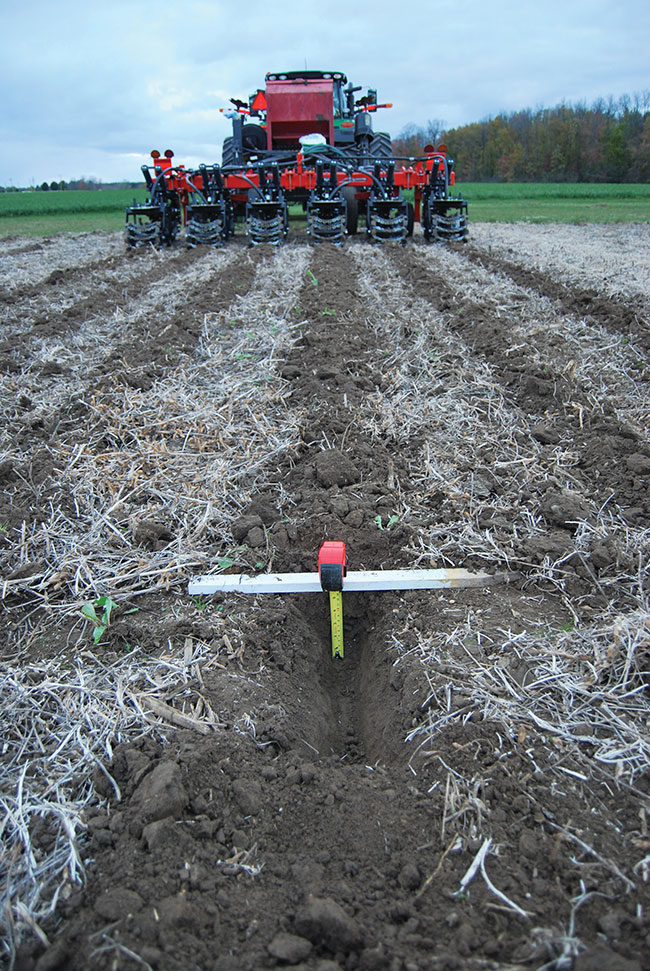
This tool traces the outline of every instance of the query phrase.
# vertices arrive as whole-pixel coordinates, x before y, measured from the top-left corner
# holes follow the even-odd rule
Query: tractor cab
[[[260,118],[260,127],[266,130],[266,150],[299,150],[301,137],[320,134],[330,146],[342,147],[355,143],[355,118],[360,112],[373,110],[377,105],[377,91],[371,88],[359,101],[355,98],[361,88],[348,83],[347,77],[343,72],[331,71],[303,70],[284,72],[268,72],[265,77],[266,89],[259,89],[249,97],[248,112],[251,118]],[[255,142],[261,147],[262,140],[259,135]]]

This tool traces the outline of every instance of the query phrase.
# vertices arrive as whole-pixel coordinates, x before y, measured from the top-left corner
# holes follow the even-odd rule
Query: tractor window
[[[334,118],[339,118],[343,115],[344,107],[344,101],[341,88],[341,82],[336,80],[335,79],[333,89],[333,112]]]

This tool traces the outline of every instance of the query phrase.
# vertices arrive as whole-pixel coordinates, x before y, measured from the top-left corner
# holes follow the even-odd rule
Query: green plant
[[[312,271],[308,268],[306,271],[306,274],[310,279],[313,285],[316,286],[318,285],[318,280]]]
[[[204,610],[208,607],[208,602],[202,595],[198,595],[198,596],[194,598],[194,605],[196,609],[200,612]]]
[[[220,568],[224,570],[229,568],[233,566],[234,562],[233,558],[226,556],[217,558],[217,563]]]
[[[92,602],[83,605],[81,611],[84,617],[93,623],[93,632],[92,636],[95,644],[98,644],[110,624],[112,612],[118,608],[118,604],[108,595],[102,595]],[[123,612],[127,614],[137,612],[138,608],[134,607]]]
[[[336,315],[337,311],[335,309],[331,309],[325,308],[325,309],[321,311],[321,315]]]
[[[112,611],[118,606],[108,595],[102,595],[93,602],[84,604],[81,609],[83,615],[93,623],[93,640],[95,644],[99,643],[110,623],[111,615]]]
[[[379,514],[374,517],[374,521],[376,524],[379,530],[384,530],[384,528],[388,529],[397,522],[398,522],[399,518],[397,514],[392,514],[387,521],[386,526],[384,527],[382,518],[383,517]]]

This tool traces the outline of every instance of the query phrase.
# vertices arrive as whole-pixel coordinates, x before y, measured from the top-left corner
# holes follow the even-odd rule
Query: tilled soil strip
[[[66,358],[78,359],[83,366],[99,354],[118,356],[119,336],[128,325],[130,357],[134,351],[144,352],[142,337],[146,335],[145,344],[154,340],[158,322],[167,319],[179,303],[186,303],[188,292],[200,295],[202,288],[218,268],[221,272],[237,259],[237,252],[202,253],[191,251],[174,260],[161,258],[124,263],[125,274],[118,270],[113,281],[106,285],[104,277],[94,283],[89,296],[80,298],[73,290],[59,306],[50,304],[44,315],[34,317],[21,306],[19,316],[22,333],[15,333],[10,314],[6,314],[8,331],[12,335],[0,346],[0,359],[8,372],[21,373],[35,360],[37,366],[55,369],[66,364]]]
[[[618,421],[614,415],[606,415],[576,389],[566,375],[557,374],[551,362],[545,372],[538,366],[530,366],[524,347],[513,352],[509,320],[466,297],[462,283],[453,281],[435,264],[426,267],[405,259],[403,254],[397,254],[395,261],[405,279],[417,294],[426,296],[435,308],[448,314],[447,325],[469,340],[473,349],[487,360],[503,386],[539,427],[538,436],[544,444],[562,444],[576,455],[573,466],[583,481],[588,482],[591,493],[596,502],[603,504],[614,498],[631,522],[645,522],[650,511],[650,503],[645,485],[646,478],[650,473],[650,446],[640,431]]]
[[[463,278],[463,296],[494,315],[508,320],[509,338],[508,356],[516,366],[527,355],[527,365],[561,384],[561,397],[581,412],[614,415],[620,420],[643,428],[648,425],[648,386],[643,364],[645,356],[636,342],[621,338],[591,319],[558,312],[557,304],[511,281],[507,275],[488,271],[478,265],[468,266],[463,248],[462,254],[447,252],[436,254],[440,269],[450,281]],[[429,265],[429,254],[416,247],[413,255],[425,265]],[[609,311],[614,315],[614,301]]]
[[[579,318],[589,317],[611,333],[622,334],[631,339],[647,353],[650,348],[650,333],[648,329],[648,309],[646,304],[637,302],[633,295],[629,300],[608,298],[594,291],[558,281],[538,269],[523,266],[514,261],[486,252],[475,246],[468,246],[463,252],[466,257],[489,271],[498,273],[508,277],[515,283],[548,298],[561,307],[562,313]]]
[[[168,588],[171,574],[186,562],[196,565],[197,544],[209,541],[213,528],[223,532],[222,519],[229,503],[237,508],[239,481],[255,479],[250,470],[266,460],[273,434],[285,434],[283,408],[278,409],[279,428],[274,429],[272,411],[260,421],[255,409],[263,416],[276,394],[272,386],[267,390],[268,369],[257,346],[258,337],[265,353],[292,338],[283,316],[291,302],[291,273],[265,264],[249,307],[244,297],[236,301],[230,313],[218,299],[224,284],[219,279],[212,287],[211,313],[202,315],[201,346],[196,365],[183,362],[169,382],[168,395],[176,388],[186,395],[178,416],[171,415],[164,386],[150,393],[150,406],[162,408],[163,415],[150,414],[151,429],[141,429],[124,410],[125,400],[138,394],[117,386],[96,397],[94,428],[84,431],[85,448],[73,447],[71,461],[52,490],[50,521],[29,536],[22,527],[22,557],[36,560],[31,570],[22,570],[14,582],[5,583],[4,594],[24,595],[31,590],[47,602],[59,600],[67,592],[78,596],[85,586],[92,597],[102,585],[117,597],[115,580],[101,582],[102,571],[115,572],[115,564],[128,583],[129,559],[135,588],[152,583]],[[10,693],[2,715],[8,719],[2,736],[21,752],[21,758],[12,764],[12,772],[22,772],[28,753],[33,761],[34,790],[27,789],[18,820],[12,813],[7,846],[13,837],[23,841],[24,827],[33,812],[47,821],[37,841],[44,866],[15,871],[7,889],[14,903],[7,912],[18,922],[40,919],[59,892],[67,852],[73,852],[80,809],[90,796],[85,778],[78,779],[81,764],[96,764],[98,751],[111,752],[111,733],[140,733],[146,722],[148,702],[136,701],[148,680],[163,690],[168,668],[179,670],[177,662],[148,661],[136,654],[119,677],[117,696],[111,700],[113,675],[88,651],[81,671],[62,672],[57,661],[51,668],[37,661],[41,672],[35,684],[45,683],[45,696],[40,689],[32,690],[34,668],[22,662],[2,684]],[[131,524],[132,538],[123,531],[125,517],[119,514],[120,498],[128,484],[119,461],[119,448],[113,453],[114,468],[104,460],[105,436],[121,432],[109,427],[111,406],[118,406],[114,421],[127,423],[132,467],[139,467],[136,445],[144,430],[144,449],[156,449],[155,435],[174,417],[180,432],[177,457],[167,449],[158,449],[159,468],[148,473],[144,497],[135,481],[127,491],[143,505]],[[169,505],[162,501],[166,516],[176,515],[188,531],[188,555],[178,557],[173,549],[158,557],[157,548],[166,546],[169,526],[148,519],[152,514],[151,495],[166,484],[178,490],[179,482],[170,483],[166,467],[180,460],[179,475],[185,476],[191,519],[185,524],[177,490],[170,492]],[[25,657],[48,629],[51,633],[50,647],[79,638],[78,620],[66,625],[62,617],[36,618],[20,623],[20,603],[9,598],[19,618],[9,624],[11,645]],[[86,729],[75,735],[80,751],[76,775],[72,773],[62,744],[56,750],[64,756],[61,767],[52,756],[42,772],[42,751],[31,751],[29,723],[44,719],[43,731],[65,731],[80,718]],[[192,436],[204,437],[210,428],[201,429],[200,422],[215,423],[219,429],[209,435],[231,453],[222,474],[218,456],[211,457]],[[229,432],[223,414],[229,409],[231,421],[241,394],[243,412],[253,418],[250,429],[240,420],[232,444],[226,441]],[[55,703],[42,707],[52,688],[52,677],[70,701],[62,712]],[[58,779],[57,806],[51,806],[41,787],[54,777]],[[199,479],[191,465],[198,460],[205,480],[205,500],[188,481]],[[67,454],[65,436],[55,437],[52,454],[57,461]],[[232,318],[239,311],[244,315],[249,333],[240,336]],[[212,412],[193,416],[190,409],[203,405],[203,398],[212,403]],[[75,496],[70,520],[61,511],[66,508],[66,488]],[[277,324],[265,317],[275,292]],[[4,469],[9,481],[20,482],[20,467]],[[125,708],[119,678],[132,685]],[[225,381],[218,369],[223,355],[229,359]],[[241,454],[241,470],[236,470],[232,460],[237,449]],[[96,698],[87,694],[88,683],[97,684]],[[13,896],[17,893],[29,909],[23,911]],[[69,880],[79,875],[77,866],[66,873]],[[224,498],[222,510],[213,508],[222,493]],[[258,456],[249,454],[259,437]],[[301,272],[301,256],[298,251],[296,269]],[[39,875],[47,870],[50,874],[44,883]],[[165,349],[151,346],[161,357]],[[244,283],[232,285],[247,288],[252,278]],[[239,280],[247,268],[239,265]],[[170,440],[178,434],[172,424]],[[47,503],[43,491],[37,501]],[[79,535],[82,526],[88,527],[84,536]],[[137,419],[143,418],[142,401]],[[269,340],[269,330],[279,332]],[[21,684],[16,694],[16,676]],[[286,438],[278,447],[286,449]],[[80,714],[77,698],[84,707]]]

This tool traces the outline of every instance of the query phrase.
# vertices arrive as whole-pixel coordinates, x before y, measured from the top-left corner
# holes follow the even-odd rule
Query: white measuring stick
[[[471,573],[458,567],[448,569],[406,570],[350,571],[343,578],[343,592],[432,589],[441,589],[467,587],[481,587],[507,580],[506,574],[495,574]],[[196,577],[189,581],[188,590],[189,595],[210,594],[221,592],[235,592],[256,594],[271,593],[308,593],[323,592],[318,573],[285,573],[281,574],[239,575],[222,575]]]

